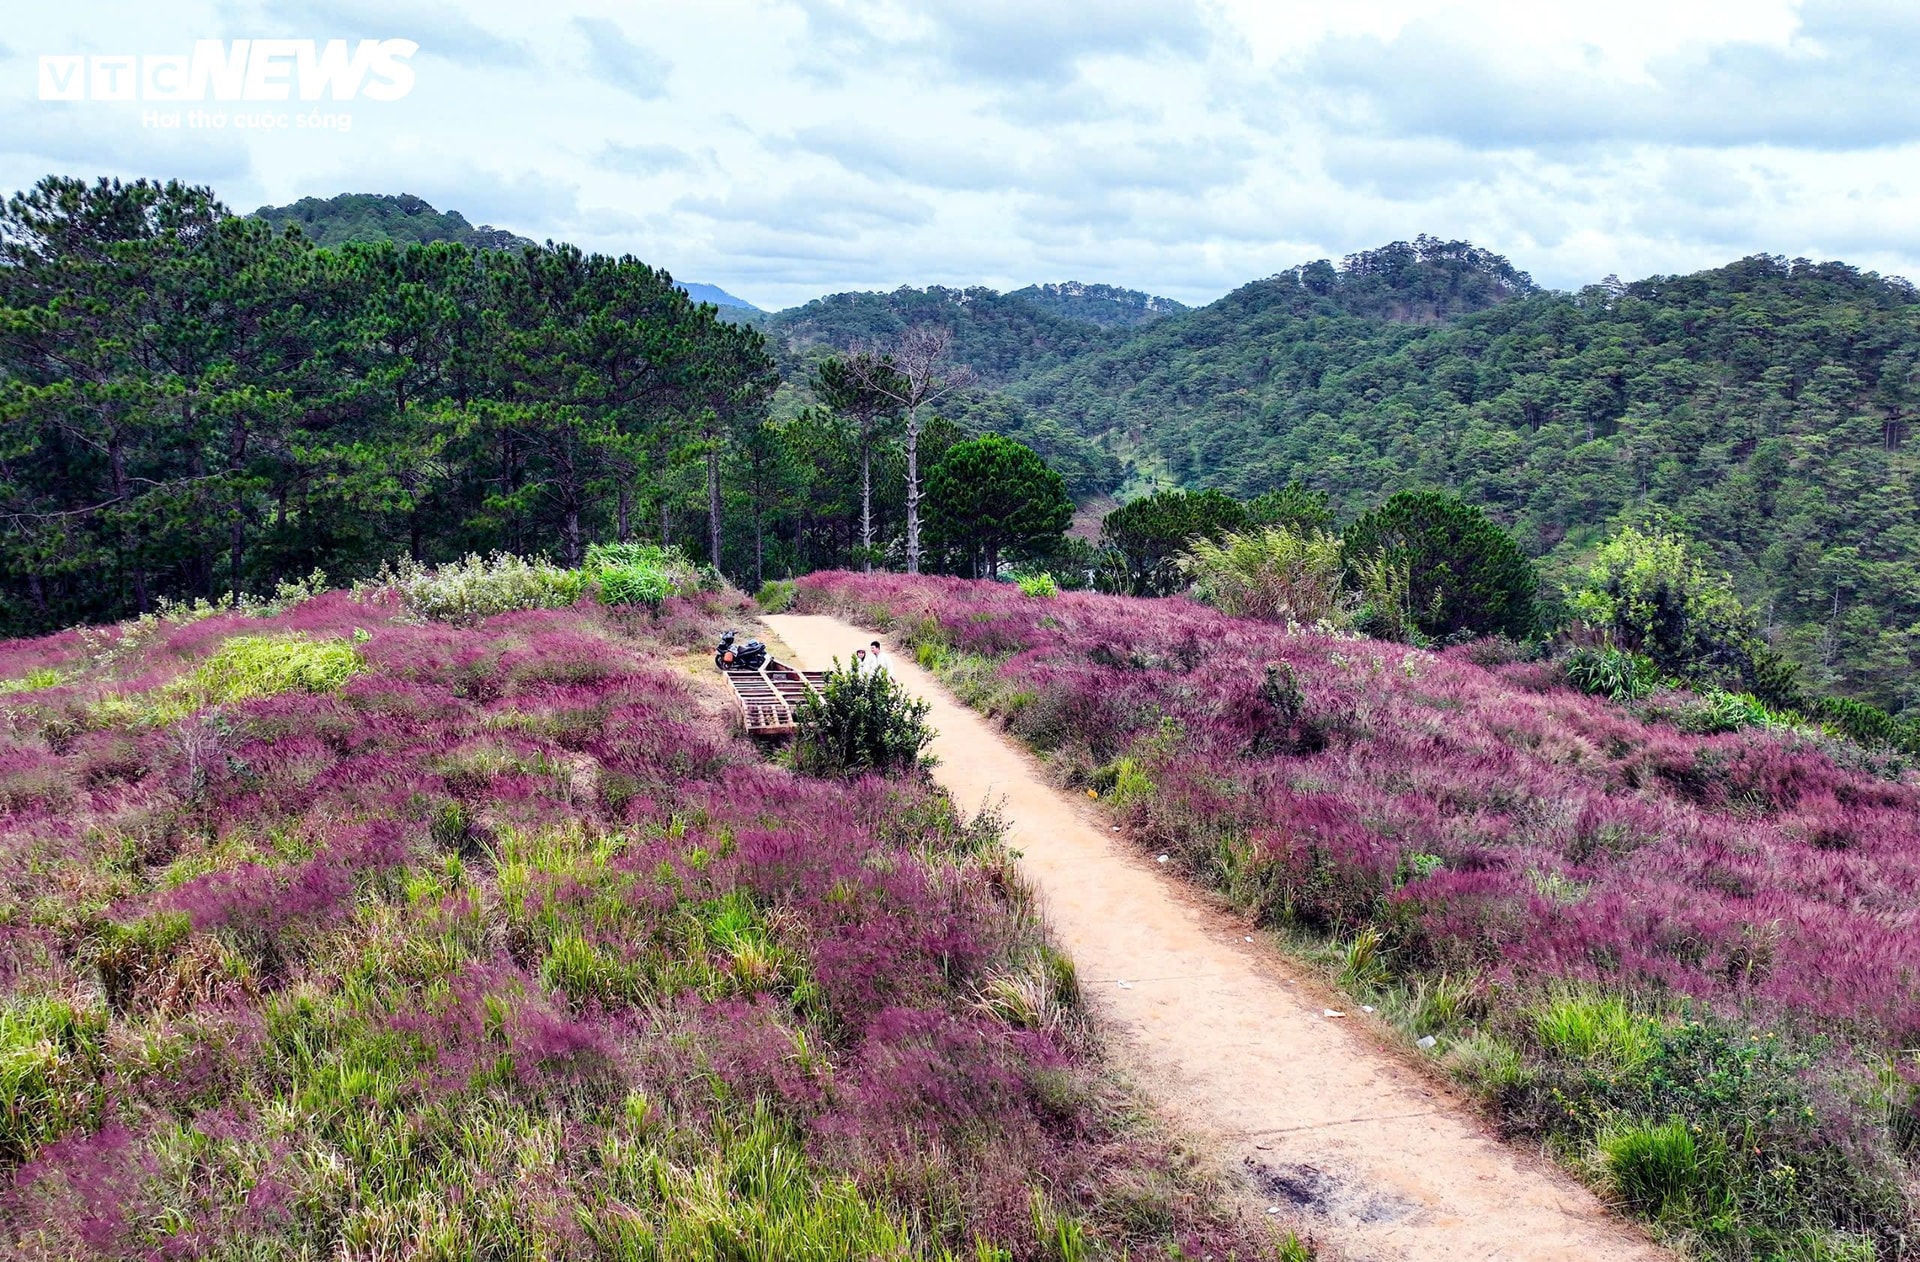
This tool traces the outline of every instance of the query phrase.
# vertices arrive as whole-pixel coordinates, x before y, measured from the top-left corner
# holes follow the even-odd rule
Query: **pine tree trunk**
[[[230,573],[231,589],[229,599],[230,608],[239,608],[244,550],[244,528],[243,515],[244,505],[240,496],[236,495],[231,514],[230,531]]]
[[[873,568],[872,559],[873,532],[872,517],[871,456],[871,431],[863,430],[861,450],[862,504],[862,547],[864,556],[863,571],[870,574]]]
[[[244,512],[245,508],[244,491],[236,485],[230,510],[229,538],[231,591],[229,599],[230,607],[237,609],[240,601],[243,571],[245,536]],[[244,424],[237,423],[230,436],[229,471],[237,480],[245,460],[247,433]]]
[[[121,546],[124,552],[136,556],[131,568],[131,578],[135,591],[137,611],[144,616],[149,610],[149,595],[144,566],[137,559],[137,544],[129,538],[129,533],[122,531]],[[132,495],[128,478],[125,472],[124,452],[117,438],[110,449],[110,462],[116,498],[124,505],[130,507]]]
[[[710,562],[716,571],[721,567],[722,533],[721,495],[719,477],[719,452],[715,450],[708,453],[708,491]]]
[[[914,576],[920,574],[920,524],[919,513],[920,489],[918,473],[917,448],[919,433],[916,408],[909,407],[906,434],[907,484],[906,507],[906,537],[907,573]]]

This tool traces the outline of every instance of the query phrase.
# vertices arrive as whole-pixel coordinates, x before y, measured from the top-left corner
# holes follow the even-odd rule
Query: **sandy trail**
[[[1347,1259],[1409,1260],[1528,1259],[1562,1262],[1620,1259],[1673,1262],[1633,1226],[1611,1217],[1593,1194],[1550,1164],[1510,1149],[1488,1134],[1467,1103],[1382,1046],[1359,1023],[1363,1016],[1326,1017],[1325,1008],[1346,1006],[1274,952],[1247,939],[1244,928],[1129,849],[1092,806],[1049,787],[1035,761],[915,665],[895,660],[896,677],[931,704],[937,779],[966,809],[997,801],[1010,825],[1010,839],[1127,1070],[1179,1125],[1214,1146],[1250,1180],[1257,1196],[1295,1217]],[[874,637],[850,624],[826,617],[789,615],[764,619],[806,668],[824,668]]]

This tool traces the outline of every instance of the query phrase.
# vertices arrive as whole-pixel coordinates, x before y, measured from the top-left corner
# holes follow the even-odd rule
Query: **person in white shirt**
[[[884,651],[880,641],[875,640],[870,643],[867,653],[868,670],[877,673],[891,673],[891,659]]]

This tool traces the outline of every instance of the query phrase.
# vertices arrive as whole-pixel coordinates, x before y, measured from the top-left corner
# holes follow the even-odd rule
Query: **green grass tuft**
[[[1633,1210],[1656,1220],[1683,1220],[1694,1217],[1700,1207],[1696,1203],[1706,1183],[1704,1157],[1687,1123],[1676,1120],[1657,1125],[1638,1123],[1621,1124],[1601,1134],[1598,1143],[1610,1188]]]
[[[105,1012],[56,998],[38,997],[10,1000],[0,1006],[0,1161],[22,1161],[39,1146],[98,1116],[101,1100],[98,1063],[104,1051],[107,1020]]]
[[[1549,1000],[1534,1013],[1534,1033],[1547,1051],[1572,1060],[1592,1063],[1627,1070],[1643,1062],[1653,1049],[1657,1023],[1634,1013],[1619,995],[1597,996],[1569,992]]]

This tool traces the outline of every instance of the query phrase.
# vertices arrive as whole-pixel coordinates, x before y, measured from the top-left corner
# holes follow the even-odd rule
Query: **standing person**
[[[856,650],[852,664],[852,672],[856,677],[863,676],[869,673],[871,668],[868,659],[867,650],[862,648]]]
[[[876,639],[869,644],[868,655],[869,669],[876,673],[891,673],[891,658],[884,652],[881,642]]]

